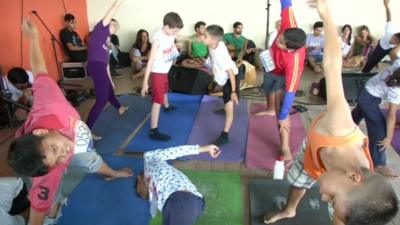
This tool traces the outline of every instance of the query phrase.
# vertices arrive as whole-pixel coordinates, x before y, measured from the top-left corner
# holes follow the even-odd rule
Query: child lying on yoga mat
[[[283,210],[265,214],[264,223],[269,224],[285,218],[293,218],[296,214],[296,208],[308,189],[316,182],[320,183],[320,191],[322,200],[330,203],[333,208],[333,224],[386,224],[391,221],[398,211],[398,200],[392,186],[384,176],[374,172],[371,158],[368,149],[368,140],[353,121],[349,106],[345,100],[341,75],[342,57],[336,28],[328,6],[325,0],[311,0],[310,5],[316,8],[325,25],[325,39],[323,63],[326,78],[327,96],[327,112],[316,118],[310,128],[307,138],[301,147],[301,151],[287,175],[288,181],[292,184],[289,195],[287,204]]]
[[[154,219],[158,210],[162,212],[163,216],[163,225],[192,225],[202,215],[205,205],[202,194],[198,192],[196,188],[184,174],[168,164],[167,160],[172,160],[184,156],[197,154],[207,152],[215,159],[221,153],[217,146],[213,145],[204,146],[200,147],[196,145],[186,145],[165,149],[161,149],[144,153],[144,172],[137,176],[136,191],[139,196],[150,201],[150,212]]]
[[[90,130],[86,124],[80,120],[79,114],[69,103],[56,83],[48,74],[44,59],[40,48],[38,31],[32,22],[26,20],[22,26],[23,32],[30,41],[30,57],[32,70],[35,76],[35,81],[32,88],[35,101],[25,122],[16,134],[17,138],[10,146],[8,157],[8,164],[18,174],[32,178],[32,186],[29,195],[31,206],[29,225],[43,225],[46,216],[57,220],[60,203],[63,198],[60,183],[69,165],[74,165],[82,167],[88,172],[102,174],[106,180],[132,176],[133,172],[127,168],[120,170],[112,170],[93,149],[93,142]],[[53,224],[57,221],[50,223],[50,219],[46,219],[46,224]]]

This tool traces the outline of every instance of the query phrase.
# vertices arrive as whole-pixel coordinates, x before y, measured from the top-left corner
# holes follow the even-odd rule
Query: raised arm
[[[384,0],[383,2],[384,4],[386,16],[386,20],[387,22],[391,21],[391,13],[389,5],[390,1],[391,0]]]
[[[39,39],[39,35],[36,27],[33,23],[33,22],[29,20],[25,20],[22,25],[22,30],[25,35],[30,41],[30,56],[32,71],[35,77],[38,74],[47,74],[47,70],[46,66],[42,52],[40,48]]]
[[[122,4],[123,0],[115,0],[115,1],[104,17],[102,21],[103,22],[103,26],[107,26],[111,21],[111,20],[115,14],[117,10],[120,6]]]
[[[324,47],[323,66],[326,78],[327,100],[327,112],[320,123],[323,130],[334,136],[341,136],[346,135],[353,131],[355,126],[351,116],[350,108],[345,98],[344,93],[341,74],[342,60],[341,52],[336,25],[335,24],[329,8],[325,0],[312,0],[311,4],[315,6],[324,24],[324,39],[325,37]]]
[[[281,25],[278,34],[279,34],[283,33],[286,29],[290,28],[294,28],[297,27],[297,22],[296,22],[292,8],[292,1],[290,0],[281,0]]]

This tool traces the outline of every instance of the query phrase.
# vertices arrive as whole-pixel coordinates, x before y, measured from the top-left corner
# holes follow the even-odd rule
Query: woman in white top
[[[385,151],[390,147],[394,132],[396,121],[396,115],[397,107],[400,103],[400,66],[396,65],[392,65],[380,73],[371,78],[366,84],[365,88],[360,91],[356,108],[352,112],[352,116],[355,123],[359,124],[363,118],[366,123],[369,140],[369,149],[374,165],[375,171],[389,177],[399,177],[386,167],[386,156]],[[389,103],[388,113],[386,119],[379,106],[382,101]]]
[[[339,38],[340,40],[340,44],[342,53],[342,57],[345,58],[349,52],[351,48],[352,42],[352,29],[351,25],[347,24],[345,24],[342,29],[341,34]]]

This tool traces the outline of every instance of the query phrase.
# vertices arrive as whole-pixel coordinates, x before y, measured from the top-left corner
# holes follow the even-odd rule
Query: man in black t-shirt
[[[64,16],[65,28],[60,31],[60,38],[66,51],[72,62],[83,62],[87,61],[87,46],[84,45],[78,34],[74,31],[76,26],[76,22],[75,17],[71,14],[67,14]]]

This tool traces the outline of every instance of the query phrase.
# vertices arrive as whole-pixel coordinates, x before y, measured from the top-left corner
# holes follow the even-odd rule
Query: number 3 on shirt
[[[49,192],[50,192],[49,188],[43,186],[39,186],[40,192],[37,196],[40,200],[48,200],[49,196]]]

